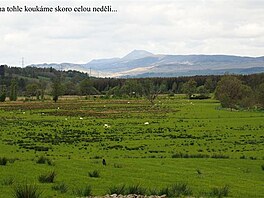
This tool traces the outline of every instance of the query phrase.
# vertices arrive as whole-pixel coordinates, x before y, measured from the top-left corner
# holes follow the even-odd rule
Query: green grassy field
[[[214,100],[190,101],[177,96],[169,97],[162,96],[156,102],[156,106],[151,106],[146,100],[127,100],[107,99],[83,100],[71,98],[54,103],[50,101],[40,102],[6,102],[0,104],[0,157],[5,157],[9,160],[6,165],[0,165],[0,197],[12,197],[13,188],[19,183],[34,183],[43,191],[43,197],[77,197],[73,192],[76,187],[84,187],[90,184],[94,195],[104,195],[111,186],[124,184],[129,185],[138,184],[145,188],[160,189],[178,182],[187,183],[192,190],[192,197],[210,197],[210,191],[214,188],[229,186],[229,197],[264,197],[264,171],[261,166],[264,165],[264,112],[250,111],[233,111],[221,109],[219,103]],[[55,183],[40,183],[37,178],[42,174],[53,170],[56,172]],[[51,188],[63,181],[68,187],[67,193],[61,193]],[[50,164],[40,164],[35,162],[43,155],[50,160]],[[100,173],[100,177],[89,177],[89,173],[96,170]],[[102,166],[103,157],[108,165]]]

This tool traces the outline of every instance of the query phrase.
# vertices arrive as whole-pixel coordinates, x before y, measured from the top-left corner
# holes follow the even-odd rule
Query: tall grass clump
[[[54,162],[48,158],[44,156],[40,156],[37,160],[36,163],[41,164],[46,164],[47,163],[49,165],[53,166],[54,164]]]
[[[41,156],[37,159],[36,163],[41,164],[45,164],[47,159],[49,159],[43,156]]]
[[[90,177],[95,177],[96,178],[100,177],[100,172],[98,170],[94,170],[94,171],[88,173]]]
[[[125,195],[126,191],[126,187],[123,183],[123,185],[116,186],[118,185],[112,186],[109,188],[107,193],[111,194],[124,195]]]
[[[51,171],[51,172],[43,174],[40,175],[38,179],[40,181],[38,182],[45,183],[53,183],[55,179],[56,175],[55,171]]]
[[[171,195],[169,187],[165,187],[161,189],[158,193],[158,195],[167,195],[169,197]],[[153,193],[153,195],[154,195],[154,194]]]
[[[190,195],[192,194],[192,190],[191,189],[188,185],[189,184],[182,182],[178,182],[180,183],[177,183],[173,185],[172,184],[171,190],[171,194],[178,197],[178,196],[183,195],[188,196],[186,195]]]
[[[147,191],[145,187],[144,189],[141,185],[140,187],[140,184],[134,184],[127,187],[127,194],[135,194],[142,195],[146,194],[146,190]]]
[[[173,198],[175,197],[188,196],[192,195],[192,191],[188,184],[183,182],[179,182],[174,184],[173,185],[162,188],[158,193],[154,194],[151,195],[166,195],[166,197],[173,197]]]
[[[83,188],[78,188],[74,189],[73,193],[77,196],[79,197],[83,197],[92,196],[92,187],[89,185],[88,185]]]
[[[229,191],[229,187],[230,186],[226,185],[222,187],[218,187],[218,188],[216,187],[212,188],[211,193],[210,191],[210,196],[221,198],[223,197],[227,197],[229,193],[230,189]]]
[[[3,185],[8,186],[14,184],[15,180],[14,177],[7,177],[3,179],[2,184]]]
[[[0,165],[6,166],[5,165],[7,164],[8,160],[6,157],[0,157]]]
[[[68,190],[68,186],[63,182],[57,184],[53,186],[52,185],[52,190],[58,191],[62,193],[66,193]]]
[[[149,188],[147,194],[148,195],[159,195],[159,190],[156,188]]]
[[[28,184],[19,184],[15,186],[14,189],[13,193],[13,197],[18,198],[40,198],[42,193],[36,185]]]

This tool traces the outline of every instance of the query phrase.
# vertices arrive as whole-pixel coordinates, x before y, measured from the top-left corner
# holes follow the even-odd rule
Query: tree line
[[[0,101],[5,101],[8,96],[11,101],[16,101],[18,96],[23,96],[27,98],[35,98],[39,100],[44,100],[46,95],[51,95],[55,102],[63,95],[79,95],[89,97],[96,95],[100,95],[106,98],[114,97],[115,98],[139,98],[144,97],[153,104],[158,94],[185,94],[190,99],[204,99],[208,98],[213,94],[220,101],[223,107],[234,108],[249,108],[255,106],[263,108],[264,96],[263,92],[264,86],[264,73],[248,75],[227,75],[221,76],[217,75],[203,76],[180,77],[160,78],[140,78],[136,79],[98,78],[91,77],[86,73],[75,71],[59,71],[52,68],[40,68],[32,67],[20,68],[14,67],[0,66]]]

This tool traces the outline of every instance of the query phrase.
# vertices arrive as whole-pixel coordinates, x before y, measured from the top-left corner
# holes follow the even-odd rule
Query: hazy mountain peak
[[[121,59],[128,60],[130,60],[143,58],[146,57],[155,55],[147,51],[143,50],[134,50],[128,54]]]

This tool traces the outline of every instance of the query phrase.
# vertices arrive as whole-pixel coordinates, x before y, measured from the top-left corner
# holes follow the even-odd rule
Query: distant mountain
[[[216,74],[222,74],[227,72],[236,74],[247,74],[263,72],[264,70],[264,57],[247,57],[224,55],[156,55],[144,50],[134,50],[122,58],[100,59],[93,60],[85,64],[62,63],[60,64],[45,64],[31,65],[29,66],[42,67],[52,67],[59,70],[76,70],[89,73],[91,70],[91,74],[95,76],[99,75],[102,77],[155,77],[163,76],[161,77],[172,76],[182,76]]]
[[[122,58],[124,60],[133,60],[147,57],[155,55],[147,51],[143,50],[134,50]]]

